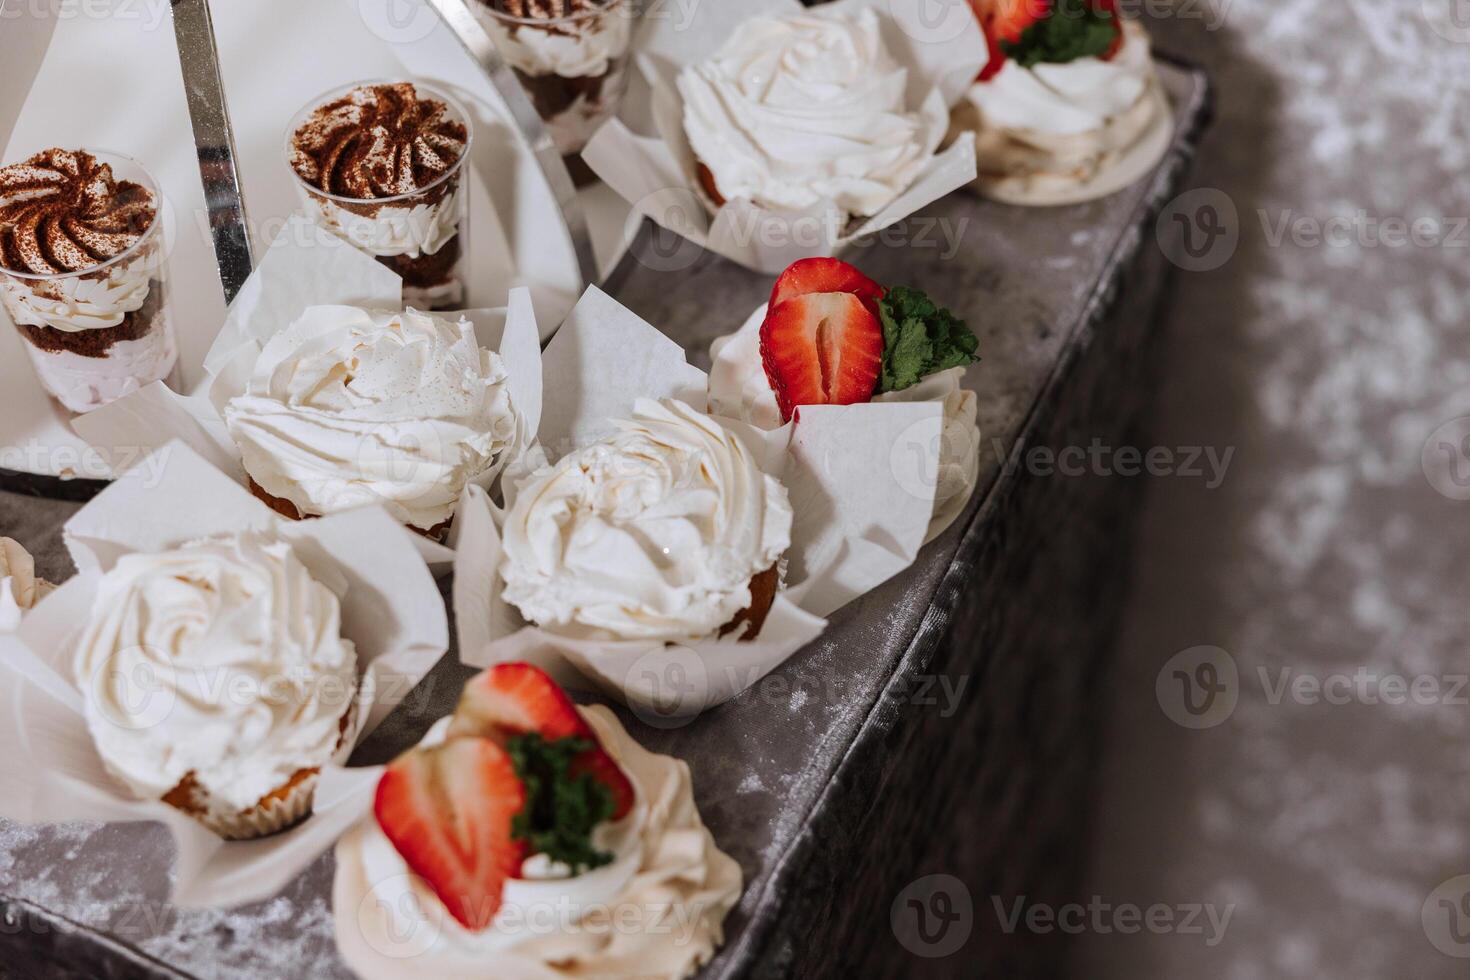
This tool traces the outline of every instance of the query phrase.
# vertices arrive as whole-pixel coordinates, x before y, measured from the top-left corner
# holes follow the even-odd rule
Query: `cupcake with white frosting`
[[[499,354],[480,348],[468,320],[453,322],[413,310],[390,314],[340,306],[309,307],[295,322],[269,339],[258,357],[245,390],[225,403],[223,417],[256,493],[282,515],[294,519],[331,514],[361,506],[380,505],[401,522],[437,540],[445,535],[460,493],[467,483],[489,484],[519,441],[521,426],[507,386],[507,368]]]
[[[309,813],[319,770],[351,744],[357,681],[355,646],[341,635],[339,594],[315,579],[288,544],[251,532],[227,538],[204,540],[159,553],[124,555],[101,579],[73,660],[74,677],[83,694],[87,724],[105,767],[140,799],[160,800],[188,814],[227,840],[261,837],[293,825]]]
[[[711,59],[686,67],[677,80],[684,104],[684,128],[695,159],[698,181],[709,205],[716,209],[731,201],[746,200],[770,212],[799,212],[826,205],[839,211],[839,231],[850,219],[872,216],[894,201],[916,178],[933,157],[945,135],[948,108],[937,89],[921,104],[910,104],[908,72],[886,47],[878,14],[871,9],[827,11],[819,8],[790,16],[757,16],[744,21]]]
[[[742,641],[757,637],[779,588],[781,558],[790,545],[793,514],[785,487],[762,470],[750,449],[730,427],[679,402],[639,399],[629,420],[615,422],[616,431],[520,481],[503,524],[500,575],[504,582],[503,598],[545,631],[567,638],[685,642],[733,634]]]
[[[971,0],[991,45],[991,59],[954,114],[954,130],[975,132],[979,176],[975,185],[982,193],[1010,203],[1041,205],[1071,203],[1111,194],[1142,176],[1158,162],[1167,142],[1167,103],[1155,71],[1148,32],[1139,22],[1121,18],[1115,0]]]
[[[454,716],[435,726],[420,746],[390,764],[377,790],[373,815],[338,842],[333,902],[338,948],[358,975],[374,980],[429,974],[457,980],[622,976],[679,980],[707,962],[723,939],[723,920],[742,890],[740,866],[719,850],[695,807],[688,765],[638,747],[611,711],[601,707],[577,708],[543,672],[525,663],[506,663],[484,672],[469,683]]]
[[[811,258],[794,263],[776,282],[770,303],[758,309],[736,333],[716,339],[711,346],[712,366],[709,375],[709,410],[716,415],[737,419],[768,431],[792,421],[802,405],[916,402],[939,402],[944,409],[930,538],[948,525],[968,501],[978,477],[979,438],[976,394],[961,386],[969,364],[976,360],[977,340],[965,324],[918,291],[904,287],[885,288],[838,258]]]

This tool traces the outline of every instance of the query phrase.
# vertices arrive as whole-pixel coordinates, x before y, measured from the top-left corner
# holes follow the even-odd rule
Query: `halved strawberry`
[[[491,924],[501,904],[505,880],[518,876],[527,851],[526,843],[512,839],[512,820],[525,807],[525,790],[506,751],[487,738],[455,738],[434,747],[410,751],[390,764],[377,786],[373,809],[380,827],[414,873],[429,885],[455,919],[471,931],[481,931]]]
[[[800,294],[771,308],[760,330],[760,346],[763,364],[784,419],[789,421],[797,405],[866,403],[872,399],[881,368],[884,340],[878,316],[855,294],[843,292]]]
[[[867,277],[850,264],[834,258],[807,258],[795,262],[782,273],[774,286],[768,309],[773,310],[789,299],[815,293],[851,293],[857,295],[874,312],[885,291],[883,287]]]
[[[544,672],[528,663],[512,662],[492,666],[470,680],[463,689],[448,735],[468,734],[490,738],[502,744],[511,735],[537,732],[550,741],[574,736],[592,738],[592,733],[565,692]]]
[[[633,806],[635,795],[631,782],[623,771],[598,743],[595,733],[578,712],[575,705],[562,689],[543,671],[528,663],[514,662],[494,665],[466,683],[449,730],[449,737],[468,735],[489,738],[502,745],[512,736],[534,732],[550,742],[574,736],[592,742],[594,747],[581,754],[573,764],[574,772],[587,772],[608,787],[614,802],[613,819],[621,819]]]
[[[1014,44],[1019,41],[1025,29],[1050,14],[1053,8],[1053,0],[970,0],[971,5],[980,21],[988,42],[990,54],[989,61],[978,77],[978,81],[986,81],[998,73],[1007,59],[1000,46],[1002,41]]]

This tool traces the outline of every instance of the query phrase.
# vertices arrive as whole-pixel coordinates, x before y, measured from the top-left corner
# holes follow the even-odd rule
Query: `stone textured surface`
[[[807,935],[824,935],[835,952],[845,940],[841,932],[827,932],[832,892],[813,892],[812,880],[851,890],[853,858],[879,865],[889,874],[920,874],[925,863],[963,861],[937,838],[909,869],[887,857],[887,845],[859,820],[888,740],[914,736],[897,712],[955,612],[986,620],[984,580],[968,577],[977,560],[1030,580],[1035,603],[1056,570],[1070,567],[1084,593],[1088,574],[1097,570],[1067,557],[1075,544],[1078,554],[1095,554],[1112,530],[1123,533],[1122,517],[1098,528],[1102,537],[1085,546],[1058,532],[1050,562],[1029,565],[1026,528],[1060,530],[1062,521],[1088,495],[1052,497],[1056,510],[1038,509],[1003,526],[1001,517],[1023,512],[994,502],[967,532],[964,520],[925,551],[916,567],[837,614],[827,635],[798,654],[762,685],[686,727],[660,730],[629,720],[635,736],[654,749],[688,757],[696,773],[696,798],[720,843],[742,863],[749,883],[739,907],[728,922],[731,941],[708,972],[713,977],[753,971],[763,976],[794,971],[795,953]],[[1144,386],[1115,384],[1095,365],[1076,391],[1057,383],[1073,377],[1068,365],[1086,353],[1148,225],[1150,209],[1178,180],[1177,166],[1189,155],[1183,139],[1173,164],[1149,182],[1100,203],[1035,214],[954,195],[909,224],[904,240],[875,243],[857,256],[867,272],[886,282],[909,282],[944,296],[977,328],[986,360],[971,370],[969,384],[981,393],[982,489],[970,508],[1016,493],[1016,474],[1001,475],[1002,465],[1022,434],[1072,443],[1085,431],[1115,433]],[[187,972],[202,977],[346,976],[330,939],[327,854],[279,897],[236,911],[181,911],[167,905],[168,838],[155,826],[0,827],[0,890],[105,932]],[[969,776],[958,766],[952,774],[957,810],[948,815],[961,829],[984,817],[986,855],[1014,869],[1012,882],[1071,880],[1082,808],[1074,789],[1087,772],[1089,719],[1095,704],[1073,725],[1058,727],[1049,716],[1086,692],[1068,671],[1072,657],[1052,642],[1036,701],[1012,702],[1000,687],[965,717],[984,729],[1002,712],[1010,746],[1040,739],[1035,752],[1013,763],[994,757],[981,788],[1023,787],[1020,791],[970,792]],[[769,288],[769,280],[705,260],[683,266],[681,253],[644,249],[612,290],[636,309],[683,341],[702,362],[709,339],[735,328]],[[378,761],[418,735],[449,708],[465,671],[444,662],[359,754],[359,761]],[[1006,616],[1035,616],[1055,632],[1028,630],[1024,621],[992,635],[1029,636],[1028,647],[997,646],[988,662],[973,645],[949,648],[944,674],[952,680],[997,664],[999,682],[1025,676],[1008,655],[1024,656],[1061,632],[1062,606]],[[0,497],[0,525],[41,551],[48,574],[62,575],[64,559],[55,552],[55,531],[66,509]],[[853,905],[877,901],[878,919],[853,913],[852,926],[911,972],[931,965],[899,953],[884,911],[892,898],[880,892],[852,893]],[[1144,336],[1148,288],[1139,280],[1133,321],[1100,350],[1127,353],[1129,340]],[[1200,84],[1181,70],[1167,70],[1168,85],[1182,116],[1199,109]],[[1110,610],[1099,610],[1094,648],[1077,662],[1100,663],[1110,641]],[[1052,826],[1023,847],[1030,826],[1027,801],[1038,802]],[[0,929],[0,948],[22,956],[27,936]],[[1067,613],[1088,608],[1100,595],[1076,594]],[[998,886],[978,876],[971,883],[977,899]],[[944,965],[962,970],[973,954],[960,953]],[[1061,402],[1061,429],[1045,421]],[[1004,566],[998,555],[1021,556],[1022,566]],[[855,752],[870,765],[846,768]],[[1049,767],[1070,755],[1064,774]]]
[[[1194,182],[1223,191],[1238,209],[1239,248],[1220,269],[1181,275],[1168,317],[1165,381],[1147,438],[1154,444],[1236,447],[1227,481],[1216,491],[1184,479],[1152,479],[1115,683],[1093,877],[1077,900],[1235,905],[1224,940],[1211,948],[1195,934],[1089,935],[1077,945],[1076,975],[1097,978],[1445,978],[1466,976],[1466,965],[1432,946],[1420,920],[1424,904],[1439,883],[1470,871],[1467,692],[1426,706],[1371,704],[1354,692],[1343,706],[1271,697],[1285,670],[1296,676],[1430,677],[1451,688],[1469,671],[1470,608],[1460,591],[1470,550],[1466,507],[1437,493],[1421,470],[1421,448],[1440,424],[1470,413],[1470,237],[1461,224],[1470,213],[1470,44],[1447,39],[1451,0],[1216,0],[1219,30],[1180,16],[1153,25],[1162,45],[1205,64],[1219,90],[1218,118],[1200,151]],[[1238,705],[1218,727],[1193,732],[1170,723],[1155,698],[1155,676],[1175,653],[1202,643],[1226,649],[1240,672]],[[1283,218],[1354,219],[1361,208],[1372,219],[1429,217],[1446,223],[1444,244],[1392,247],[1349,232],[1334,245],[1270,238]]]

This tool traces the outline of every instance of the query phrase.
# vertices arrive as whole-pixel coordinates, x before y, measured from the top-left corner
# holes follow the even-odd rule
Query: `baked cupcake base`
[[[297,521],[315,518],[323,515],[303,514],[291,501],[272,495],[261,487],[253,478],[247,476],[250,492],[269,507],[277,514],[289,520]],[[422,536],[439,543],[446,541],[453,517],[427,530],[411,525],[404,525]]]
[[[747,643],[756,639],[774,603],[779,587],[779,563],[753,577],[750,583],[751,605],[739,613],[719,631],[718,636],[724,637],[738,630],[743,630],[736,640]]]

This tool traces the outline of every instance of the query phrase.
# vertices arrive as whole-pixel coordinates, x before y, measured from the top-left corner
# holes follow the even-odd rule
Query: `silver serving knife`
[[[531,148],[559,206],[573,245],[584,285],[599,282],[598,269],[585,216],[571,176],[544,123],[513,72],[498,53],[493,41],[468,6],[466,0],[427,0],[470,55],[480,66],[506,104],[517,126]]]
[[[215,254],[226,304],[232,302],[253,269],[253,251],[236,158],[233,132],[226,102],[208,0],[171,0],[173,21]]]

